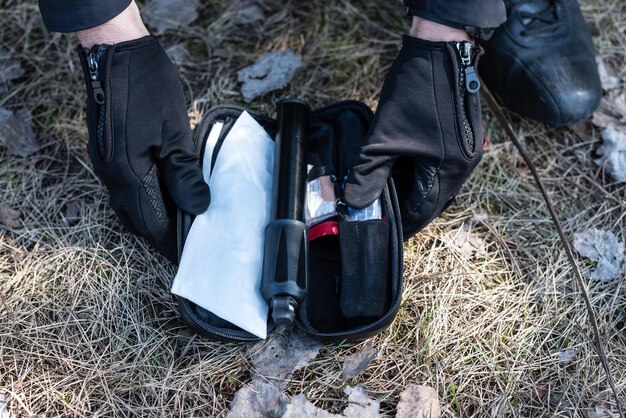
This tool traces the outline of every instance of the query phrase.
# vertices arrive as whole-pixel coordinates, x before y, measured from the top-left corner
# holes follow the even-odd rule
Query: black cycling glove
[[[379,197],[392,169],[401,207],[405,238],[414,234],[442,212],[457,193],[465,180],[481,159],[483,140],[479,93],[480,83],[475,70],[480,52],[480,48],[468,42],[431,42],[405,35],[402,49],[389,71],[382,90],[378,107],[369,133],[359,158],[345,185],[345,198],[348,204],[356,208],[366,207]]]
[[[194,147],[182,86],[175,68],[153,35],[113,45],[95,45],[90,49],[78,48],[84,72],[88,95],[87,116],[89,135],[88,152],[96,173],[108,188],[110,195],[110,204],[122,222],[130,231],[146,238],[162,253],[172,260],[176,260],[175,215],[177,205],[187,212],[198,214],[206,210],[210,199],[208,186],[204,181]]]

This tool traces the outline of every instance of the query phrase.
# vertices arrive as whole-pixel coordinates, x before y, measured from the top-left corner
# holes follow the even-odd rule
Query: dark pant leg
[[[453,27],[466,30],[471,33],[480,34],[480,30],[493,30],[506,21],[506,10],[503,0],[403,0],[410,14]]]
[[[99,25],[111,19],[119,14],[129,6],[131,0],[39,0],[39,7],[44,22],[46,26],[50,31],[61,32],[74,32],[94,27]]]

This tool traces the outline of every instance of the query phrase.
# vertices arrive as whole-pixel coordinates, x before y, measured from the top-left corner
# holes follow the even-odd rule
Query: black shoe
[[[510,109],[536,120],[555,125],[569,125],[589,117],[599,104],[602,93],[591,36],[576,0],[506,0],[508,19],[485,44],[486,53],[480,62],[480,74],[491,91]]]

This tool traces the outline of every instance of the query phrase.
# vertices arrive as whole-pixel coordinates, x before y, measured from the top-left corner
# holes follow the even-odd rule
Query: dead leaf
[[[340,414],[332,414],[316,406],[307,400],[305,396],[301,394],[293,397],[291,404],[289,404],[283,418],[380,418],[380,401],[370,399],[361,386],[351,387],[349,386],[344,389],[344,393],[348,394],[348,398],[349,406]]]
[[[588,410],[587,413],[588,418],[619,418],[619,412],[610,407],[602,405],[596,405],[592,410]]]
[[[410,385],[401,393],[399,402],[397,407],[396,418],[441,418],[441,408],[437,393],[432,387],[420,385]]]
[[[596,268],[590,273],[590,278],[594,280],[605,281],[610,281],[620,277],[622,270],[622,265],[624,258],[624,244],[611,232],[593,228],[586,231],[574,234],[573,246],[581,256],[588,258],[597,263]]]
[[[221,58],[228,58],[232,57],[233,53],[232,49],[228,48],[217,48],[212,50],[212,54],[214,57]]]
[[[321,347],[321,343],[309,337],[302,332],[298,331],[287,333],[281,333],[273,336],[271,340],[263,341],[255,344],[248,349],[249,356],[254,370],[254,377],[258,377],[275,385],[281,390],[285,388],[294,372],[299,369],[308,365],[309,361],[316,357]]]
[[[617,75],[614,69],[600,57],[595,58],[597,62],[598,72],[600,77],[602,88],[606,91],[619,87],[621,80]]]
[[[282,418],[333,418],[338,416],[322,409],[317,407],[306,399],[304,395],[300,394],[293,397],[291,402],[288,406],[286,411]]]
[[[40,147],[36,139],[35,133],[32,128],[32,118],[30,112],[25,109],[20,109],[14,112],[4,108],[0,108],[0,145],[7,148],[9,154],[20,157],[26,157],[38,151]]]
[[[20,63],[12,58],[12,53],[8,51],[4,50],[0,50],[0,84],[4,84],[15,79],[19,78],[23,76],[25,72]]]
[[[360,384],[355,387],[347,386],[343,391],[350,396],[348,398],[349,405],[343,412],[342,416],[349,418],[376,418],[380,417],[380,402],[377,400],[371,400]]]
[[[618,129],[613,125],[609,125],[602,133],[602,143],[596,151],[600,158],[596,159],[594,162],[609,174],[617,181],[626,181],[626,129]]]
[[[443,239],[447,246],[458,253],[463,259],[469,259],[475,256],[480,256],[485,254],[487,245],[486,244],[482,237],[473,232],[468,225],[464,225],[456,231],[450,231]]]
[[[605,128],[611,125],[615,125],[616,126],[626,124],[626,93],[619,90],[613,90],[604,95],[598,108],[594,113],[592,119],[592,123],[598,127]]]
[[[234,399],[231,403],[229,412],[226,418],[270,417],[282,417],[287,409],[288,398],[278,388],[271,384],[263,382],[259,380],[253,380],[250,385],[245,386],[236,392]]]
[[[578,136],[582,138],[586,137],[588,135],[589,129],[588,121],[586,120],[574,124],[569,126],[570,129]]]
[[[180,65],[184,63],[186,59],[188,54],[187,49],[184,43],[179,43],[166,48],[165,51],[172,62],[176,65]]]
[[[10,418],[11,416],[4,394],[0,393],[0,418]]]
[[[77,201],[71,201],[66,204],[64,208],[64,212],[65,222],[72,223],[80,220],[81,206]]]
[[[286,87],[302,64],[302,57],[289,49],[282,52],[269,52],[260,56],[256,62],[252,65],[243,69],[238,72],[238,81],[243,83],[241,90],[243,97],[246,102],[250,102],[255,98],[266,94],[272,91]]]
[[[369,344],[366,344],[361,351],[345,357],[342,372],[342,379],[346,381],[355,377],[362,373],[368,366],[371,361],[377,357],[378,351]]]
[[[261,7],[255,2],[250,1],[244,2],[238,1],[240,2],[233,2],[231,8],[234,18],[233,23],[243,25],[248,25],[260,22],[265,20],[265,14],[263,8]]]
[[[619,124],[619,119],[612,116],[608,115],[602,111],[597,111],[593,113],[591,121],[593,125],[601,128],[605,128],[611,125]]]
[[[151,0],[142,11],[142,15],[145,23],[154,28],[155,33],[160,34],[168,30],[187,26],[197,19],[199,3],[198,0],[187,0],[179,2],[168,0]]]
[[[557,352],[556,354],[557,360],[561,363],[567,364],[573,362],[576,358],[579,352],[579,348],[570,348]]]
[[[621,118],[623,121],[626,117],[626,93],[617,91],[613,91],[605,96],[605,100],[601,103],[601,107],[609,112],[616,117]]]
[[[11,208],[4,204],[0,204],[0,223],[5,225],[10,228],[18,228],[20,225],[19,219],[21,216],[20,212]]]

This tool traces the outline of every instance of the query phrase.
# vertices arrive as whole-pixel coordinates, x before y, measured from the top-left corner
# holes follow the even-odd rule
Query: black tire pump
[[[279,101],[277,106],[278,126],[274,167],[271,220],[265,230],[265,244],[261,291],[271,310],[274,323],[281,328],[293,324],[297,307],[306,297],[308,276],[308,228],[304,222],[304,203],[306,186],[308,134],[311,111],[309,106],[303,101],[292,99]]]

